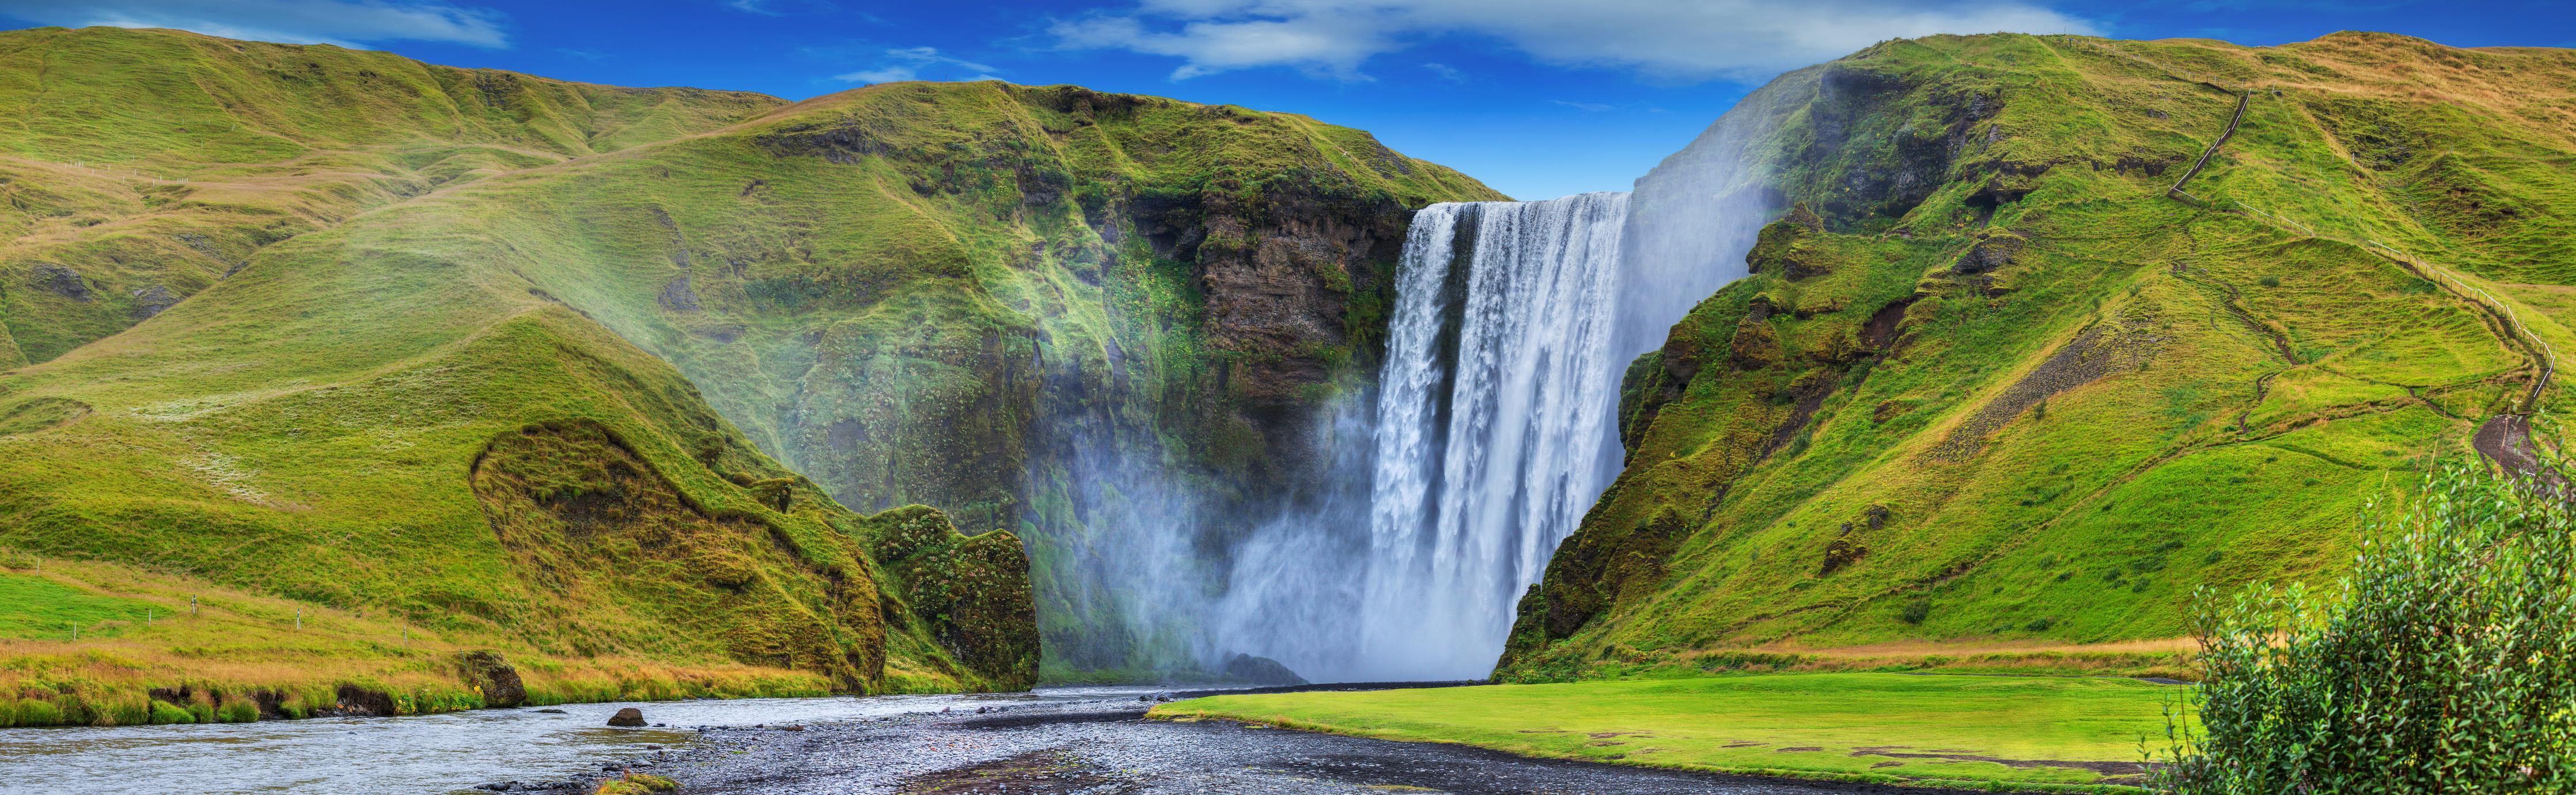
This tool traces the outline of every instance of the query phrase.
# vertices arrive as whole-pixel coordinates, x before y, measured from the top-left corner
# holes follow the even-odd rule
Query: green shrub
[[[2538,793],[2576,790],[2576,584],[2576,520],[2551,487],[2492,474],[2472,461],[2447,460],[2399,507],[2365,509],[2363,549],[2350,573],[2320,598],[2300,588],[2252,587],[2230,599],[2204,590],[2195,620],[2202,680],[2188,698],[2202,728],[2196,733],[2169,719],[2169,762],[2152,773],[2154,788],[2171,793]]]
[[[1926,598],[1917,598],[1908,602],[1900,608],[1898,618],[1906,624],[1918,625],[1928,618],[1931,608],[1930,600]]]
[[[109,696],[104,699],[107,703],[90,705],[94,715],[93,724],[103,726],[121,726],[144,725],[150,722],[153,714],[152,703],[146,698],[138,696],[127,697]]]
[[[150,702],[149,722],[155,724],[188,724],[197,722],[196,717],[189,709],[158,700]]]
[[[2282,282],[2278,276],[2266,275],[2258,279],[2258,283],[2265,287],[2279,287]]]
[[[51,701],[33,698],[24,698],[0,708],[0,727],[17,726],[53,726],[65,723],[63,711]]]
[[[216,712],[216,721],[228,723],[246,723],[255,722],[260,718],[257,705],[248,699],[236,698],[227,701]]]

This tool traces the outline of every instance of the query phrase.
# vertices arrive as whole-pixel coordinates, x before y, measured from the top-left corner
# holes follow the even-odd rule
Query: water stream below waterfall
[[[718,700],[590,704],[486,710],[390,718],[352,717],[232,724],[0,729],[0,793],[396,793],[476,793],[478,785],[507,781],[530,783],[561,781],[599,771],[603,764],[648,760],[697,737],[699,728],[857,721],[951,710],[971,713],[981,706],[1132,698],[1146,688],[1045,688],[1031,693]],[[604,721],[622,707],[635,707],[660,728],[609,729]]]

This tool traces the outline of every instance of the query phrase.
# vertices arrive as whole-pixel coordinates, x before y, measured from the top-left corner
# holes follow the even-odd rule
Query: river
[[[970,712],[982,705],[1132,698],[1143,688],[1048,688],[1033,693],[720,700],[563,705],[550,712],[533,707],[392,718],[330,718],[238,724],[0,729],[0,793],[478,793],[476,785],[505,781],[539,782],[569,779],[692,741],[701,727],[741,727],[851,721],[951,710]],[[605,727],[607,718],[623,707],[636,707],[661,728],[621,729]]]
[[[609,769],[654,773],[675,779],[693,795],[836,795],[848,793],[947,795],[1372,795],[1393,790],[1479,795],[1821,795],[1825,793],[1932,793],[1908,788],[1744,777],[1609,764],[1533,759],[1456,745],[1399,742],[1280,730],[1225,721],[1184,723],[1144,719],[1149,703],[1177,697],[1161,687],[1044,688],[1028,693],[622,703],[478,711],[428,716],[322,719],[244,724],[0,730],[0,793],[411,793],[485,795],[479,785],[507,785],[507,791],[582,795]],[[609,715],[632,705],[660,727],[606,728]]]

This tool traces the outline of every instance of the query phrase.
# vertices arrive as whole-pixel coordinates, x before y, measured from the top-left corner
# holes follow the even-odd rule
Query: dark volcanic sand
[[[1185,723],[1143,720],[1143,702],[1106,700],[1000,706],[990,714],[966,712],[909,716],[853,723],[805,725],[800,732],[770,729],[715,729],[648,769],[678,781],[689,795],[831,793],[1138,795],[1145,793],[1380,793],[1407,788],[1477,795],[1718,793],[1724,795],[1814,795],[1818,793],[1918,793],[1932,790],[1726,776],[1590,763],[1530,759],[1462,746],[1397,742],[1260,728],[1224,721]]]

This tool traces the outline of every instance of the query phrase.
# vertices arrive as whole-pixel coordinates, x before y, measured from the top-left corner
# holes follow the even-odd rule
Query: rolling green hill
[[[1754,274],[1703,302],[1627,374],[1622,410],[1627,467],[1524,599],[1500,676],[1555,680],[1724,665],[1732,650],[1794,651],[1935,641],[1959,647],[2021,649],[2182,636],[2194,587],[2313,578],[2346,560],[2360,508],[2443,454],[2528,452],[2518,432],[2545,363],[2576,342],[2567,297],[2576,277],[2576,52],[2544,49],[2457,49],[2395,35],[2344,33],[2283,47],[2006,35],[1893,41],[1776,80],[1738,107],[1771,130],[1749,150],[1768,168],[1760,185],[1696,185],[1710,142],[1676,155],[1639,185],[1641,213],[1676,191],[1771,190],[1785,211],[1747,258]],[[2168,195],[2243,104],[2242,122],[2182,195]],[[2566,400],[2554,383],[2537,394],[2540,409]]]
[[[0,376],[0,611],[34,618],[2,625],[0,720],[128,723],[155,701],[304,714],[386,691],[400,712],[484,704],[467,650],[504,651],[536,700],[1027,687],[1039,672],[1038,599],[1081,599],[1048,564],[1086,554],[1061,471],[1069,426],[1089,423],[1153,447],[1215,486],[1250,490],[1278,470],[1305,411],[1366,360],[1410,206],[1496,194],[1454,172],[1392,153],[1363,133],[1291,116],[1062,87],[896,83],[790,104],[750,94],[579,85],[331,48],[252,44],[168,31],[34,29],[0,34],[10,243],[0,253],[7,368]],[[1022,549],[1037,526],[1060,546]]]

